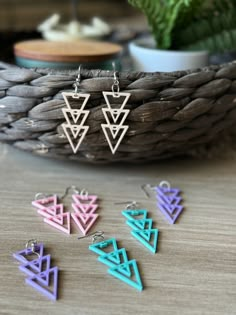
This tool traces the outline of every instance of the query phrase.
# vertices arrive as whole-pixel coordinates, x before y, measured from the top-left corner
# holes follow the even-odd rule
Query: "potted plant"
[[[235,50],[236,44],[236,0],[132,0],[128,0],[129,3],[143,12],[147,18],[152,37],[148,38],[140,38],[135,41],[130,43],[129,48],[136,69],[142,71],[171,71],[202,67],[208,64],[208,55],[229,52]]]

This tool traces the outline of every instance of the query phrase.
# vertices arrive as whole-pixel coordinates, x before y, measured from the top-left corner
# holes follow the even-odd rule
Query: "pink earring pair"
[[[36,194],[35,199],[31,204],[37,209],[37,213],[43,217],[44,222],[64,233],[71,234],[71,223],[74,223],[75,227],[85,236],[92,227],[97,219],[99,215],[95,213],[98,208],[97,199],[99,198],[95,195],[89,195],[85,189],[79,190],[76,187],[72,186],[67,188],[65,194],[61,197],[55,194],[51,195],[45,195],[41,193]],[[71,205],[73,210],[72,212],[65,210],[65,207],[62,202],[68,193],[71,188],[73,189],[72,199],[73,201]]]

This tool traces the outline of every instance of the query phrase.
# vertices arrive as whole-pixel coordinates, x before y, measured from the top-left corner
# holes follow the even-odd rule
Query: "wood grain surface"
[[[34,157],[1,144],[0,149],[0,211],[1,215],[0,226],[1,245],[0,254],[0,315],[6,314],[95,315],[171,314],[192,315],[236,315],[236,208],[235,198],[236,184],[236,162],[231,160],[210,161],[188,160],[173,160],[156,164],[138,165],[95,166],[83,164],[79,165]],[[62,196],[65,188],[73,184],[98,195],[100,199],[99,220],[93,230],[104,230],[107,238],[115,237],[120,245],[127,249],[129,257],[137,259],[145,287],[143,292],[139,292],[107,274],[106,266],[95,260],[97,256],[88,250],[90,239],[77,240],[78,235],[75,231],[71,236],[67,236],[45,224],[30,204],[36,192],[57,193]],[[18,263],[12,258],[12,253],[23,248],[25,242],[33,237],[44,243],[48,253],[52,254],[53,264],[60,268],[59,284],[59,300],[53,303],[24,283],[24,276],[18,269]],[[135,200],[141,203],[148,211],[160,233],[158,254],[152,255],[130,235],[130,230],[125,224],[121,213],[122,207],[113,203],[128,200]],[[183,191],[185,210],[175,225],[169,225],[157,209],[154,195],[147,200],[139,187],[145,183],[157,184],[163,179],[168,180]],[[68,206],[72,197],[68,196],[65,201]]]

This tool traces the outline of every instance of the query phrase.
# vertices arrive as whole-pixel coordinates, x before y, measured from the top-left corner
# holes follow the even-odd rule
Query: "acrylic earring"
[[[110,268],[106,271],[114,277],[122,281],[136,289],[140,291],[143,290],[143,286],[138,267],[136,260],[129,260],[125,248],[119,249],[116,239],[113,238],[105,240],[103,232],[98,231],[92,234],[93,238],[93,243],[89,246],[89,250],[90,250],[99,255],[98,260],[102,263],[108,266]],[[102,241],[96,243],[100,239]]]
[[[112,154],[115,154],[129,127],[128,125],[124,125],[124,123],[130,111],[130,110],[124,108],[128,101],[130,97],[131,93],[120,93],[120,87],[119,82],[116,71],[114,71],[114,82],[112,86],[112,92],[104,92],[103,90],[103,95],[108,108],[102,108],[103,114],[107,124],[101,124],[102,129],[110,148]],[[116,105],[111,104],[110,98],[114,99],[112,100],[123,98],[123,102],[118,109]]]
[[[79,93],[78,91],[81,80],[81,65],[79,68],[79,73],[75,83],[74,82],[75,92],[62,92],[62,95],[65,101],[67,108],[62,109],[66,122],[62,124],[63,130],[69,142],[74,154],[76,154],[83,140],[89,129],[89,126],[84,125],[87,118],[89,114],[89,110],[84,109],[90,97],[90,94],[84,93]],[[78,110],[78,104],[81,100],[83,102]],[[74,103],[76,104],[74,108]]]
[[[66,211],[64,211],[64,207],[62,203],[59,202],[59,200],[63,200],[64,196],[60,198],[55,194],[53,195],[46,195],[40,193],[36,194],[35,199],[32,203],[33,207],[37,208],[37,213],[43,217],[44,218],[44,222],[64,233],[69,234],[71,233],[70,218],[70,212]]]
[[[87,191],[83,189],[81,192],[77,191],[77,193],[73,194],[72,197],[73,200],[72,207],[74,209],[74,213],[71,213],[71,216],[74,221],[74,222],[79,229],[82,233],[84,235],[86,235],[92,227],[97,219],[99,215],[95,213],[98,207],[97,201],[98,199],[99,198],[95,195],[89,195]]]
[[[99,216],[96,212],[98,208],[98,202],[97,204],[98,197],[95,195],[89,195],[85,189],[80,190],[74,186],[69,186],[66,190],[63,196],[59,197],[55,194],[53,195],[45,195],[40,193],[36,194],[35,199],[32,204],[37,210],[38,214],[44,217],[44,222],[48,224],[62,232],[69,234],[71,233],[71,221],[72,219],[76,226],[85,236],[92,227]],[[72,199],[73,200],[72,207],[75,212],[64,211],[64,207],[62,203],[63,200],[68,194],[71,189],[73,190]]]
[[[134,201],[130,202],[132,203],[128,203],[126,209],[122,211],[122,215],[127,219],[126,224],[130,227],[132,228],[131,233],[132,236],[134,237],[143,245],[149,250],[153,253],[156,253],[157,249],[158,241],[158,229],[153,228],[153,220],[147,217],[148,213],[146,209],[142,209],[138,208],[138,204]]]
[[[181,203],[182,203],[182,200],[181,193],[180,189],[171,187],[170,183],[167,181],[162,181],[159,185],[159,186],[143,185],[142,188],[145,192],[148,198],[149,197],[150,197],[145,187],[149,187],[150,188],[156,192],[157,206],[166,218],[167,219],[169,223],[174,224],[182,212],[184,208]]]
[[[51,267],[51,255],[44,255],[44,246],[42,242],[38,244],[36,240],[33,239],[28,241],[24,249],[17,252],[13,254],[14,258],[22,264],[19,267],[20,270],[27,275],[25,282],[32,287],[48,298],[54,301],[58,299],[58,267]],[[37,258],[32,258],[33,254]]]

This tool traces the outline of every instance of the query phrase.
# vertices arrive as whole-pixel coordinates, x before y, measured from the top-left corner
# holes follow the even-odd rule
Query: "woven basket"
[[[63,133],[61,125],[64,121],[62,110],[65,105],[61,91],[72,91],[72,85],[78,75],[77,71],[61,71],[42,69],[22,69],[8,64],[0,63],[0,141],[7,142],[20,149],[44,156],[55,158],[94,162],[106,162],[121,161],[140,162],[166,158],[178,155],[184,155],[219,139],[219,134],[228,130],[236,123],[236,63],[232,63],[189,71],[182,71],[170,73],[145,73],[125,72],[119,73],[121,90],[132,94],[126,107],[130,109],[130,113],[127,119],[128,131],[117,151],[113,156],[102,132],[101,125],[104,121],[102,110],[106,105],[102,95],[102,91],[110,91],[113,80],[113,72],[97,70],[82,70],[81,90],[91,94],[88,107],[90,107],[90,114],[86,124],[90,126],[89,130],[77,154],[73,154],[67,139]]]

